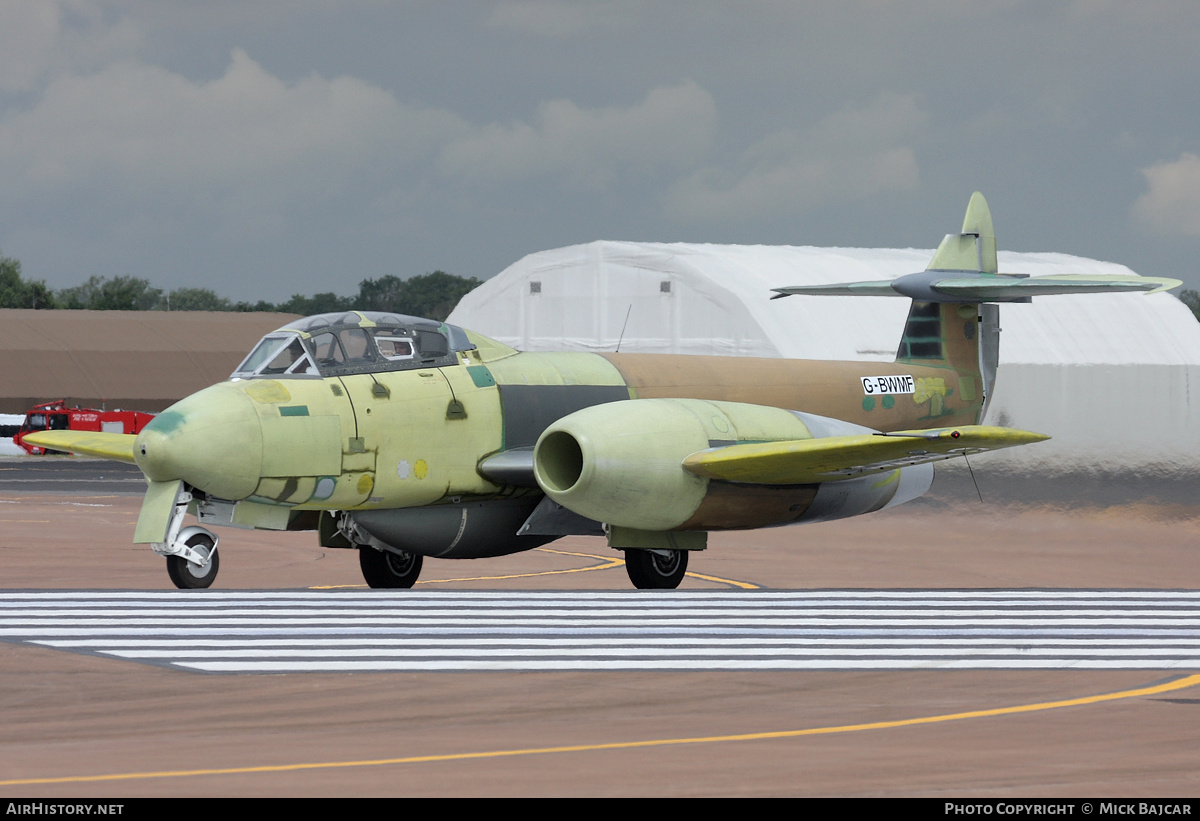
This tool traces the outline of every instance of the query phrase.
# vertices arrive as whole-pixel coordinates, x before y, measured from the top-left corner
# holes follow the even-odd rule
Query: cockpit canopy
[[[455,352],[475,349],[461,328],[432,320],[391,313],[354,311],[322,314],[300,319],[266,335],[232,374],[232,378],[285,375],[326,377],[360,373],[370,373],[457,364]]]

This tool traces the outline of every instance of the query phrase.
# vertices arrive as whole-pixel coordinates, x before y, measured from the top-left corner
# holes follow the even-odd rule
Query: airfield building
[[[22,414],[37,403],[65,398],[72,406],[150,411],[160,411],[176,401],[211,384],[225,380],[265,333],[289,322],[295,315],[275,313],[124,311],[41,310],[2,309],[0,319],[0,414]]]

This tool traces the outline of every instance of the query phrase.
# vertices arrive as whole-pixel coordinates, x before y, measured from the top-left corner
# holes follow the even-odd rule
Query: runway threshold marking
[[[671,746],[773,740],[889,729],[982,718],[1021,714],[1102,703],[1154,695],[1186,689],[1200,684],[1200,675],[1190,675],[1175,680],[1134,689],[1062,700],[888,721],[782,731],[691,737],[471,752],[350,761],[314,762],[279,765],[122,773],[99,775],[0,780],[0,786],[15,786],[70,783],[84,783],[222,775],[230,775],[328,769],[338,769],[441,762]]]
[[[1200,591],[726,591],[509,593],[433,591],[374,592],[209,592],[199,595],[141,592],[0,592],[0,640],[212,674],[396,672],[688,670],[1131,669],[1200,672]]]

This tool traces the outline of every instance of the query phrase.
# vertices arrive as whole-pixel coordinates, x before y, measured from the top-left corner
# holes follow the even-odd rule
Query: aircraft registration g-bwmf
[[[992,219],[982,195],[973,195],[960,233],[946,236],[925,271],[889,281],[777,289],[777,294],[905,296],[913,301],[894,362],[838,362],[667,355],[520,352],[486,337],[444,323],[389,313],[345,312],[303,318],[265,336],[229,379],[177,402],[135,435],[57,430],[26,437],[40,446],[137,463],[149,482],[133,539],[166,556],[169,574],[179,588],[209,587],[218,572],[217,538],[205,525],[312,531],[323,546],[358,550],[363,576],[371,587],[412,587],[426,557],[461,559],[491,557],[527,550],[570,534],[604,534],[610,547],[623,551],[629,578],[639,588],[675,588],[683,577],[690,552],[705,548],[708,532],[831,520],[875,511],[919,497],[931,486],[934,461],[1046,439],[1038,433],[979,425],[997,373],[998,302],[1027,302],[1033,296],[1065,293],[1164,290],[1181,282],[1148,277],[1066,275],[1031,278],[998,273]],[[189,512],[199,524],[183,527]]]

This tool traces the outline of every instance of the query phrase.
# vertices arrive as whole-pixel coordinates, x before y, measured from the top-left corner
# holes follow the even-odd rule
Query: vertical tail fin
[[[950,234],[945,237],[925,270],[981,273],[994,275],[998,273],[996,243],[991,212],[982,193],[974,192],[970,199],[963,222],[962,230],[958,235]]]
[[[954,303],[913,299],[896,357],[896,361],[932,366],[945,366],[956,371],[961,397],[968,402],[978,402],[977,422],[981,419],[992,391],[998,359],[998,307],[968,302]],[[982,194],[976,191],[970,198],[960,234],[949,234],[943,239],[927,267],[925,275],[915,275],[924,279],[934,272],[939,279],[947,273],[997,275],[996,239],[990,210]]]

